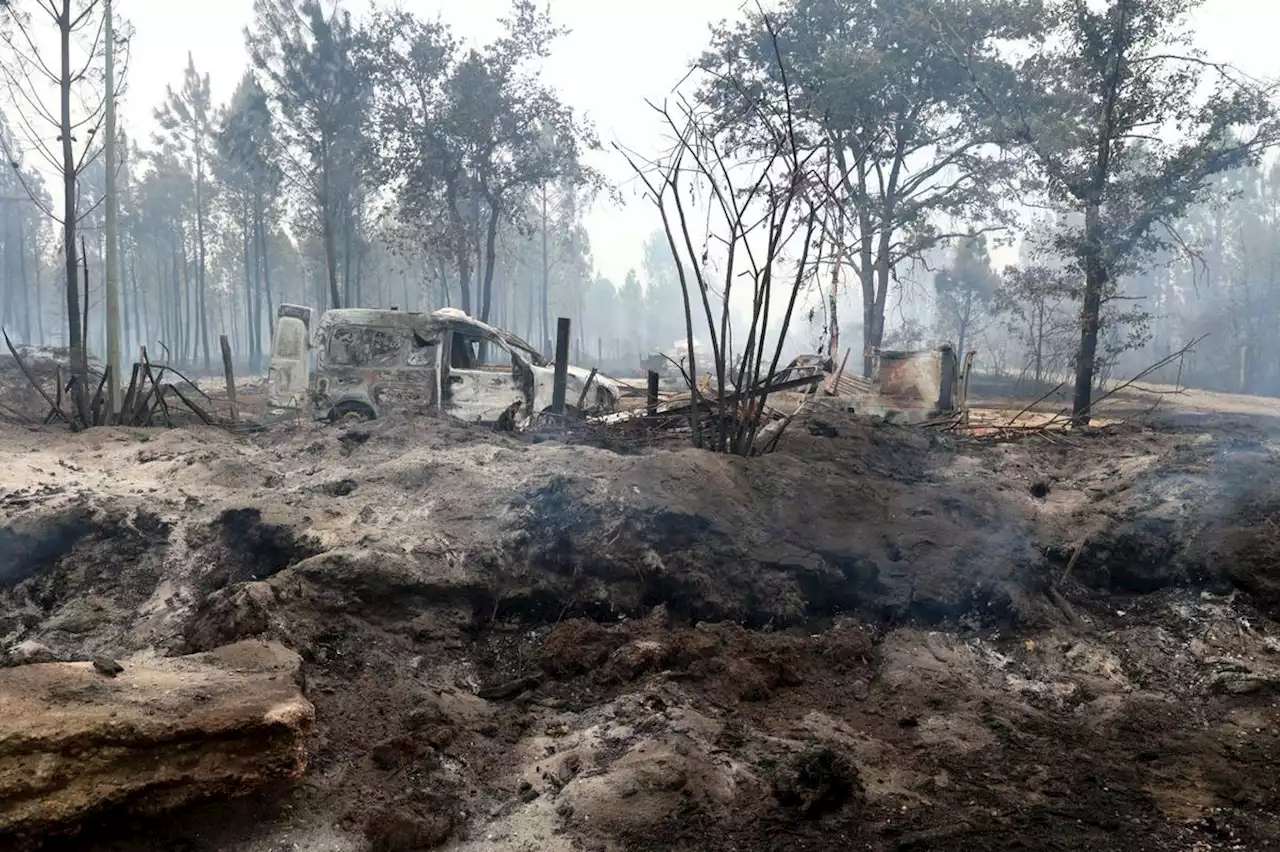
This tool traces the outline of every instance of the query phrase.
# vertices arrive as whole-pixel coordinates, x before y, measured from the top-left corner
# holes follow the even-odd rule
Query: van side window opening
[[[450,367],[457,369],[477,369],[487,366],[507,367],[513,363],[510,351],[501,340],[489,337],[482,337],[458,331],[453,333],[450,351]],[[479,355],[483,350],[485,357],[482,362]]]
[[[450,349],[450,367],[456,369],[474,369],[477,364],[472,342],[474,339],[460,332],[453,332]]]
[[[392,332],[380,329],[364,327],[339,327],[332,332],[327,350],[328,359],[331,364],[339,366],[376,367],[389,367],[398,365],[402,348],[402,337]]]
[[[434,366],[437,361],[436,341],[426,341],[415,332],[412,336],[410,349],[407,360],[408,366]]]

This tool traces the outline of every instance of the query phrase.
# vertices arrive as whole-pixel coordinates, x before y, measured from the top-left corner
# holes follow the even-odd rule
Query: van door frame
[[[444,413],[454,414],[451,389],[453,368],[451,364],[455,333],[485,342],[507,354],[511,362],[509,373],[525,407],[530,407],[532,398],[532,375],[528,364],[519,353],[498,335],[479,328],[463,325],[447,325],[441,331],[442,342],[439,365],[439,409]],[[489,371],[476,370],[471,371],[482,375]],[[496,410],[495,417],[502,412]]]

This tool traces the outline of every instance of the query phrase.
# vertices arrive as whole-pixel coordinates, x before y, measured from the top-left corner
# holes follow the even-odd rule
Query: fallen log
[[[171,384],[166,387],[173,391],[186,406],[206,425],[215,425],[214,421],[209,414],[185,394],[182,391],[177,385]]]
[[[244,794],[266,784],[300,777],[306,768],[305,738],[314,720],[314,708],[299,690],[301,660],[295,653],[275,643],[243,642],[205,654],[122,663],[122,670],[108,677],[90,662],[35,664],[0,670],[0,834],[30,838],[75,830],[81,821],[104,811],[155,813],[209,798]]]
[[[121,405],[121,409],[117,416],[117,424],[122,423],[126,425],[133,425],[134,420],[132,416],[134,409],[134,405],[141,365],[135,361],[132,368],[131,378]]]

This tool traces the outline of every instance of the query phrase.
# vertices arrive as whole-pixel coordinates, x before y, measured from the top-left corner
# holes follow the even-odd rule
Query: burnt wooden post
[[[133,425],[133,413],[141,367],[140,363],[134,362],[130,381],[122,401],[121,409],[116,418],[117,424],[126,425]]]
[[[570,335],[570,318],[560,317],[557,321],[557,332],[555,352],[552,407],[552,411],[557,414],[563,414],[565,407],[567,384],[567,369],[569,357]]]
[[[937,411],[944,412],[951,411],[957,377],[957,360],[953,349],[948,345],[939,346],[938,355],[939,396],[936,401]]]
[[[647,408],[649,416],[656,415],[659,398],[659,385],[660,377],[658,372],[649,369],[648,374],[647,397]]]
[[[219,337],[228,398],[230,407],[230,416],[233,423],[238,421],[238,408],[232,362],[232,354],[227,334],[223,334]]]

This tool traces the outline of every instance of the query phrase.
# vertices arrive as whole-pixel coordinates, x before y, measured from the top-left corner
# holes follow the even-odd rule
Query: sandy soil
[[[1171,411],[1170,418],[1071,435],[989,441],[817,412],[796,425],[776,454],[746,461],[684,449],[621,453],[534,436],[515,438],[431,418],[350,426],[286,425],[247,437],[211,429],[58,431],[0,427],[0,632],[5,647],[38,640],[63,658],[202,651],[246,637],[273,637],[300,652],[317,718],[308,774],[299,785],[145,821],[119,812],[48,848],[132,850],[659,850],[1257,850],[1280,844],[1277,774],[1280,602],[1274,527],[1280,507],[1280,446],[1269,418]]]

